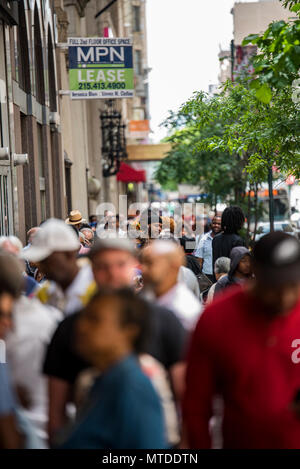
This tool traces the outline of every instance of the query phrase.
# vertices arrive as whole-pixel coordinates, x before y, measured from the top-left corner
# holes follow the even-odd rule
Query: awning
[[[127,164],[122,162],[120,166],[120,170],[117,174],[117,180],[123,182],[127,183],[134,182],[146,182],[146,174],[144,170],[136,170]]]

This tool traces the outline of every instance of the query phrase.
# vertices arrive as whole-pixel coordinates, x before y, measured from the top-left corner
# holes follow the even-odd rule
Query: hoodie
[[[215,295],[222,291],[224,289],[230,286],[235,285],[240,283],[239,279],[235,278],[235,273],[240,262],[242,258],[246,255],[251,255],[250,251],[244,247],[240,246],[238,247],[234,247],[231,251],[230,256],[231,262],[230,269],[229,273],[221,278],[217,283],[215,289]]]

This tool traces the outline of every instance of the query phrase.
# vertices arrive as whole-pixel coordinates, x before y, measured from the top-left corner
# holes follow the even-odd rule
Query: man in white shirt
[[[80,267],[77,261],[77,257],[80,246],[80,242],[74,231],[66,224],[62,220],[54,219],[49,219],[42,226],[33,239],[32,244],[22,255],[25,259],[38,265],[40,271],[46,275],[47,280],[37,294],[37,298],[44,304],[56,307],[66,315],[68,315],[79,310],[86,305],[96,289],[96,285],[94,281],[92,271],[89,263]]]
[[[156,299],[157,303],[171,310],[179,319],[186,330],[192,331],[202,311],[202,306],[200,302],[192,292],[185,284],[178,281],[178,275],[181,267],[184,261],[184,254],[181,248],[170,240],[155,240],[151,245],[145,248],[142,253],[142,267],[143,277],[146,289],[146,296],[152,294]]]
[[[221,216],[215,216],[212,221],[212,230],[206,233],[202,236],[196,249],[194,252],[194,256],[198,258],[199,263],[203,273],[212,281],[214,281],[213,262],[212,245],[212,241],[215,236],[221,231]]]
[[[178,278],[178,282],[186,284],[186,285],[194,294],[199,300],[200,298],[200,289],[198,280],[196,276],[193,272],[193,271],[188,268],[184,266],[181,266],[179,271]]]
[[[184,283],[194,294],[200,300],[200,289],[198,280],[196,276],[193,271],[188,268],[182,264],[179,270],[177,279],[179,283]],[[162,230],[159,236],[159,239],[169,240],[178,245],[181,249],[183,253],[184,250],[180,243],[179,239],[174,236],[169,229],[164,229],[166,230]]]
[[[58,323],[62,318],[62,313],[56,309],[44,306],[38,299],[22,296],[14,303],[13,320],[13,327],[6,339],[7,356],[10,367],[12,381],[15,387],[27,401],[22,403],[24,406],[24,414],[31,423],[38,437],[43,441],[46,447],[48,437],[47,433],[48,409],[47,379],[42,373],[42,367],[47,345],[48,345],[56,328]]]

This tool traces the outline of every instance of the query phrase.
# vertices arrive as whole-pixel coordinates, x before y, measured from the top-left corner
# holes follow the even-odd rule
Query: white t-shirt
[[[158,304],[165,307],[174,312],[184,327],[188,330],[193,330],[202,311],[202,305],[200,302],[192,292],[184,283],[178,282],[175,286],[171,288],[168,292],[161,296],[156,300]]]
[[[200,298],[200,290],[198,280],[196,276],[192,270],[184,266],[181,266],[177,278],[178,282],[186,284],[186,285],[194,294],[199,300]]]
[[[37,297],[43,304],[53,306],[63,312],[65,316],[69,315],[82,309],[87,303],[95,289],[95,282],[90,264],[87,264],[81,267],[77,275],[69,287],[64,292],[56,282],[52,281],[46,281],[38,292]]]
[[[24,413],[36,429],[38,434],[42,439],[46,440],[47,436],[46,427],[48,419],[48,403],[47,380],[42,373],[43,363],[46,349],[59,322],[62,318],[62,313],[53,307],[43,305],[35,298],[28,298],[23,296],[15,303],[14,310],[14,327],[7,337],[6,341],[7,359],[9,365],[12,380],[15,386],[19,386],[23,388],[28,396],[30,401],[30,407]]]

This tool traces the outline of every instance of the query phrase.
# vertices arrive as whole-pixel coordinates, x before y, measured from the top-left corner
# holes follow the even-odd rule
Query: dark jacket
[[[234,275],[241,259],[247,254],[251,255],[250,254],[250,252],[247,248],[240,246],[242,247],[237,247],[233,248],[230,254],[231,264],[229,273],[221,278],[217,283],[215,288],[215,292],[214,295],[216,295],[224,289],[237,284],[237,282],[235,279]]]
[[[202,268],[201,270],[200,265],[198,259],[194,256],[190,254],[185,256],[186,263],[186,267],[193,271],[193,272],[197,277],[201,274]]]
[[[232,233],[220,233],[214,237],[212,242],[213,260],[213,272],[214,268],[215,262],[218,258],[223,257],[230,257],[230,254],[233,248],[239,246],[245,246],[245,241],[238,234]]]
[[[168,371],[174,364],[183,361],[185,354],[187,335],[182,325],[174,313],[165,308],[150,302],[152,323],[151,326],[151,332],[145,352],[157,359]],[[81,372],[91,365],[78,355],[75,345],[74,334],[79,313],[75,313],[66,317],[58,326],[47,349],[43,370],[44,374],[66,381],[72,386]]]

